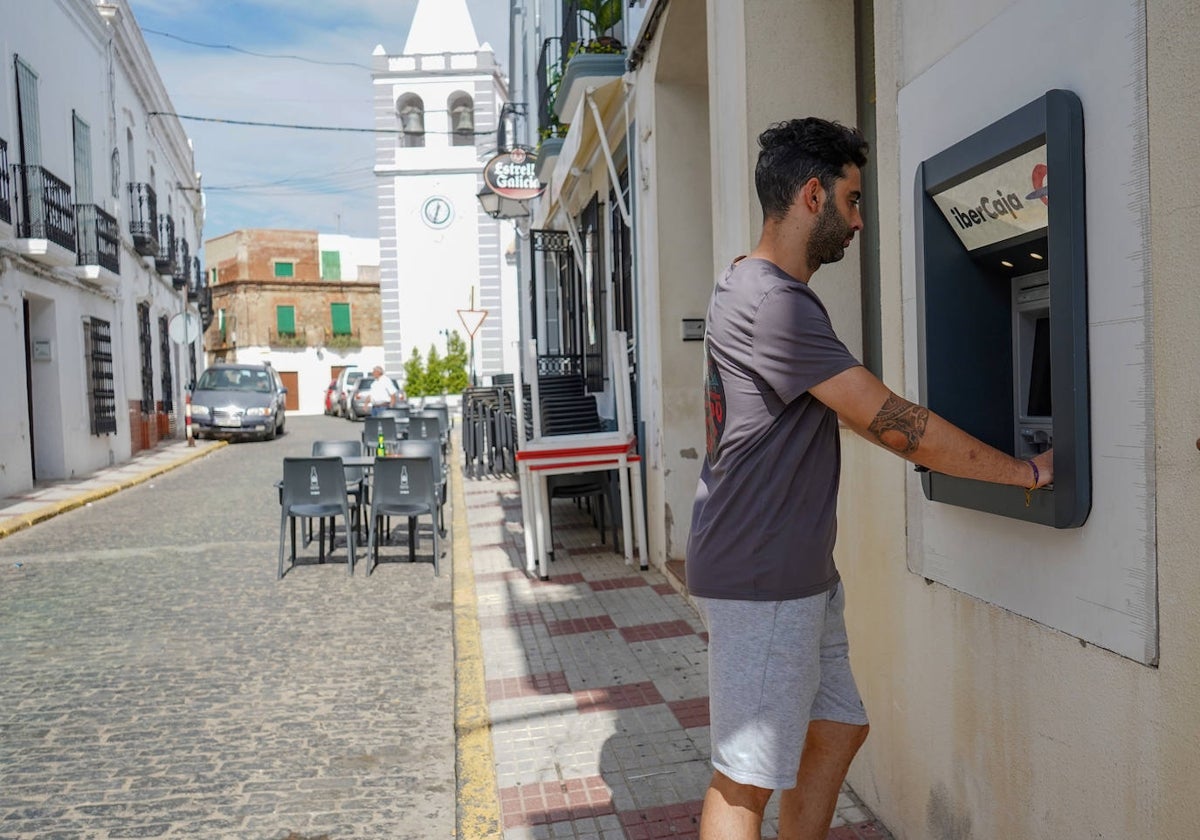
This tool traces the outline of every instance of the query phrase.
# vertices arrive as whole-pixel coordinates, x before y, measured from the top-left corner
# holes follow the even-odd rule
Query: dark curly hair
[[[774,123],[758,137],[760,151],[755,172],[755,185],[765,219],[781,219],[786,215],[802,185],[815,176],[827,191],[832,190],[835,182],[844,175],[844,167],[851,163],[861,168],[867,163],[868,143],[858,129],[815,117],[808,117]]]

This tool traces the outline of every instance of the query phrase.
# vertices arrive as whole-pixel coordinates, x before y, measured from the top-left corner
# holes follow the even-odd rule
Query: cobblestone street
[[[329,563],[315,566],[316,545],[302,552],[307,562],[275,581],[279,509],[275,488],[283,455],[308,455],[313,438],[355,438],[361,427],[326,417],[291,417],[287,435],[272,443],[228,445],[189,465],[0,541],[0,837],[14,838],[239,837],[277,840],[321,837],[450,838],[454,833],[453,655],[449,556],[438,579],[429,563],[383,562],[369,578],[362,567],[347,577],[341,543]]]

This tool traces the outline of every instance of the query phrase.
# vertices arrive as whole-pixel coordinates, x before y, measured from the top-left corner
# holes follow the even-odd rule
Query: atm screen
[[[1043,316],[1036,319],[1033,346],[1026,417],[1051,417],[1052,413],[1050,340],[1050,325],[1049,316]]]

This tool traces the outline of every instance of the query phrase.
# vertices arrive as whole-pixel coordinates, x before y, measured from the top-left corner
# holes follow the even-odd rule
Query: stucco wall
[[[1200,712],[1200,643],[1195,596],[1200,589],[1195,553],[1200,531],[1194,512],[1200,481],[1196,443],[1197,297],[1188,276],[1200,246],[1176,220],[1194,201],[1198,157],[1193,121],[1199,111],[1196,46],[1200,31],[1186,1],[1149,2],[1147,11],[1152,313],[1160,661],[1149,668],[908,572],[904,531],[906,466],[846,434],[838,561],[847,582],[852,661],[872,719],[872,736],[851,771],[850,781],[899,839],[1125,837],[1189,838],[1195,835],[1191,805],[1200,789]],[[914,336],[901,334],[900,219],[902,203],[911,201],[911,183],[901,178],[895,90],[1013,4],[978,2],[950,17],[935,2],[876,2],[876,22],[880,200],[885,378],[893,388],[916,387],[902,380],[902,355]],[[915,24],[944,19],[931,33]]]

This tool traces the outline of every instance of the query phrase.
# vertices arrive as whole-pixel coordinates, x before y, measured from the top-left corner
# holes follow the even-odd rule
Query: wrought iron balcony
[[[0,221],[11,224],[12,219],[10,178],[7,154],[7,142],[0,137]]]
[[[564,136],[566,129],[560,122],[554,110],[554,104],[563,73],[562,37],[554,36],[544,40],[539,58],[536,75],[537,85],[538,131],[541,140]]]
[[[73,252],[75,248],[75,221],[70,186],[40,165],[16,164],[10,168],[17,184],[16,219],[16,234],[18,239],[39,239],[46,240]]]
[[[179,238],[176,242],[176,256],[172,273],[173,286],[177,290],[183,290],[188,284],[192,268],[187,239]]]
[[[201,292],[206,285],[206,278],[202,268],[200,259],[197,255],[192,258],[192,272],[188,284],[188,300],[191,302],[196,302],[200,299]]]
[[[88,204],[74,206],[77,229],[77,264],[83,266],[99,266],[115,274],[119,274],[119,228],[117,220],[97,205]]]
[[[159,250],[157,201],[155,191],[151,185],[144,183],[129,183],[130,205],[130,219],[129,226],[135,250],[142,256],[157,256]]]
[[[625,50],[621,39],[625,37],[622,3],[596,0],[563,0],[562,13],[562,64],[561,79],[554,101],[554,112],[560,119],[570,120],[582,99],[584,91],[591,87],[596,87],[621,76],[625,69]]]
[[[201,318],[203,328],[206,332],[213,322],[214,312],[212,305],[212,289],[206,285],[200,289],[197,299],[197,305]]]
[[[173,275],[175,271],[176,251],[175,226],[173,218],[166,214],[159,214],[158,219],[158,249],[155,255],[155,264],[157,272],[161,275]]]

